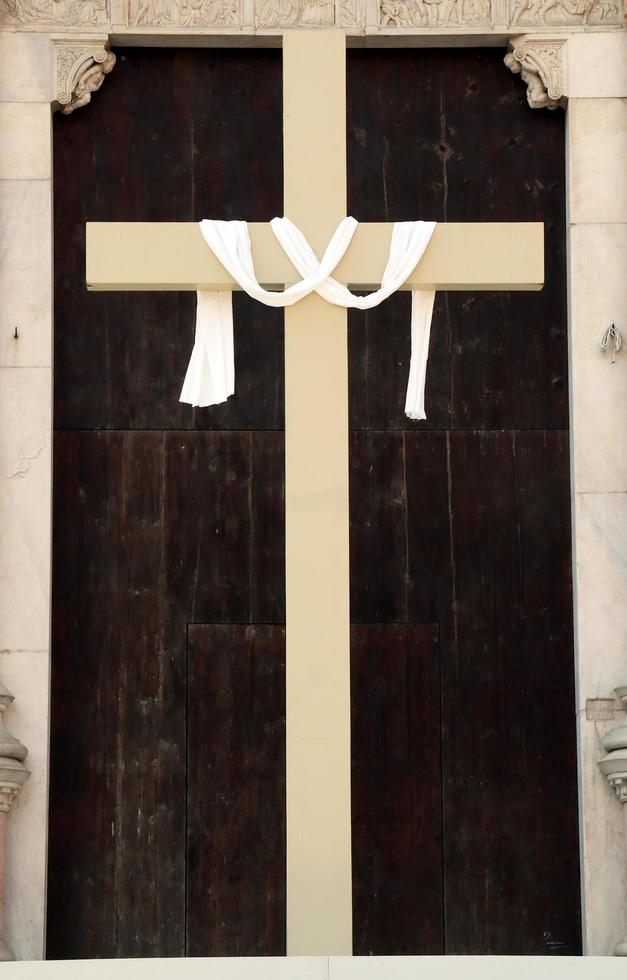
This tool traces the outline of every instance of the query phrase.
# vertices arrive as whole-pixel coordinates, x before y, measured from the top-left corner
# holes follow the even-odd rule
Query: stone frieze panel
[[[291,27],[333,27],[336,23],[336,9],[335,0],[256,0],[256,26],[260,28]]]
[[[56,26],[101,26],[109,24],[109,7],[108,0],[0,0],[0,26],[21,26],[49,28]]]
[[[98,31],[110,26],[118,30],[191,30],[201,33],[273,31],[294,28],[336,28],[359,32],[458,33],[532,33],[564,29],[620,26],[623,22],[622,0],[0,0],[0,26],[48,31],[65,27]]]
[[[468,27],[491,26],[491,9],[490,0],[381,0],[380,9],[380,28],[413,28]]]
[[[347,28],[363,28],[364,24],[364,12],[361,0],[339,0],[339,26]]]
[[[621,0],[512,0],[510,26],[514,27],[539,29],[545,26],[555,28],[577,26],[585,27],[589,24],[618,24],[622,22]]]
[[[240,9],[239,0],[128,0],[128,12],[127,23],[133,27],[184,28],[207,27],[218,29],[238,28],[240,23]]]
[[[498,0],[380,0],[379,28],[386,30],[398,28],[411,30],[420,29],[458,28],[463,29],[485,27],[489,29],[497,27],[528,29],[583,27],[590,25],[622,24],[621,0],[509,0],[503,17]]]

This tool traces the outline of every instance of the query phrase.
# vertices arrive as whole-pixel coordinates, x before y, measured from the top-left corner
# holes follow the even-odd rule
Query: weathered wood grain
[[[89,296],[83,288],[82,230],[85,219],[191,220],[208,214],[264,220],[281,211],[280,59],[276,52],[154,50],[128,51],[86,112],[55,119],[55,460],[52,713],[48,950],[49,957],[177,955],[225,952],[282,952],[281,785],[261,777],[270,758],[278,760],[282,702],[281,627],[284,618],[283,337],[280,315],[236,296],[237,399],[222,407],[191,413],[176,401],[193,335],[193,310],[185,296]],[[548,285],[540,295],[437,297],[427,392],[428,423],[409,423],[402,414],[408,359],[408,298],[402,295],[350,320],[351,424],[350,438],[355,947],[358,952],[579,953],[580,941],[569,514],[563,203],[563,121],[559,113],[530,113],[519,81],[503,70],[499,51],[349,51],[349,200],[351,213],[362,219],[546,220]],[[209,895],[207,882],[218,853],[202,821],[222,826],[220,847],[232,855],[233,879],[222,870],[218,892]],[[260,121],[237,130],[239,155],[233,152],[234,105],[251,96]],[[254,825],[271,817],[274,833],[263,850]],[[207,758],[213,751],[220,794],[212,798]]]
[[[73,433],[56,433],[55,459],[50,827],[47,955],[51,958],[175,955],[183,948],[184,835],[178,809],[185,797],[184,701],[170,693],[180,689],[183,666],[163,645],[161,433]]]
[[[444,952],[444,908],[442,846],[440,675],[437,625],[360,625],[351,627],[353,887],[354,955],[393,955],[440,954]]]
[[[577,822],[567,433],[457,433],[450,435],[451,548],[454,564],[454,611],[442,633],[449,654],[443,659],[443,741],[445,860],[447,896],[447,948],[452,952],[546,953],[577,954],[580,950]],[[473,721],[467,729],[459,724],[461,718]],[[460,879],[459,866],[467,870]]]
[[[504,75],[500,50],[386,50],[348,51],[348,209],[359,220],[377,221],[419,218],[443,221],[545,221],[546,283],[541,293],[449,293],[436,296],[426,394],[427,424],[409,422],[403,411],[409,361],[409,321],[407,297],[396,296],[369,313],[351,312],[349,319],[349,345],[351,352],[351,426],[357,428],[564,428],[568,427],[566,287],[565,271],[564,122],[563,113],[530,113],[519,78]]]
[[[454,432],[446,433],[353,432],[351,469],[353,620],[363,620],[381,597],[400,596],[394,614],[398,622],[439,621],[441,642],[443,848],[447,953],[574,954],[580,951],[577,812],[570,553],[568,438],[564,432]],[[408,903],[420,901],[420,890],[405,895]],[[389,620],[391,611],[383,606],[381,622]],[[355,889],[364,887],[357,872]]]
[[[427,422],[411,423],[402,414],[409,361],[409,303],[400,295],[366,315],[352,313],[349,323],[350,417],[351,432],[351,614],[354,622],[440,623],[445,950],[449,953],[579,953],[581,949],[575,747],[569,487],[564,204],[564,122],[560,113],[530,113],[516,79],[503,76],[500,51],[356,51],[348,60],[348,209],[360,219],[389,220],[417,217],[445,220],[545,220],[547,282],[542,294],[440,295],[436,299],[427,384]],[[421,900],[418,890],[406,896],[408,904]],[[355,889],[375,888],[356,877]]]
[[[57,432],[55,446],[53,690],[48,956],[182,955],[185,951],[185,814],[188,807],[186,712],[195,696],[187,675],[187,623],[202,620],[250,622],[254,615],[267,622],[284,615],[283,438],[279,432]],[[68,931],[63,897],[70,883],[70,906],[81,929]],[[255,690],[263,698],[263,673]]]
[[[55,424],[65,428],[166,428],[217,429],[279,428],[283,427],[283,331],[281,311],[268,309],[242,295],[235,298],[235,345],[237,397],[223,405],[193,411],[177,402],[194,338],[195,298],[192,294],[92,295],[85,288],[85,221],[90,220],[197,220],[208,217],[265,221],[282,212],[282,111],[280,51],[197,49],[121,49],[108,93],[103,88],[86,113],[54,117],[54,167],[57,207],[55,229]],[[240,122],[245,105],[246,124]]]
[[[281,626],[193,626],[189,627],[187,877],[187,955],[285,955],[285,628]]]
[[[186,950],[187,676],[187,623],[196,620],[281,622],[284,617],[283,422],[283,335],[281,315],[235,297],[237,397],[224,406],[195,412],[177,402],[195,328],[191,297],[88,295],[84,285],[84,221],[90,218],[195,219],[204,216],[269,218],[282,211],[280,53],[126,49],[119,55],[109,94],[82,116],[55,117],[55,461],[51,795],[47,956],[52,958],[184,955]],[[257,106],[246,127],[236,123],[241,104]],[[282,871],[277,870],[277,890],[283,887]],[[233,152],[234,129],[241,155]],[[268,153],[255,153],[262,141]]]
[[[165,539],[164,598],[182,628],[188,623],[282,623],[285,619],[284,542],[284,438],[281,432],[181,432],[166,433],[164,437],[165,457]]]

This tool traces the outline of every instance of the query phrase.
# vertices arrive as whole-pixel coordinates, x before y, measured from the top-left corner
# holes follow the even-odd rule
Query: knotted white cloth
[[[277,239],[303,279],[282,292],[267,291],[260,286],[255,276],[250,239],[246,222],[206,220],[199,222],[203,237],[220,262],[248,295],[270,306],[281,307],[292,305],[314,291],[333,304],[365,310],[376,306],[401,286],[419,262],[434,231],[435,222],[396,222],[393,228],[389,257],[379,289],[365,296],[355,296],[347,287],[333,279],[331,274],[347,250],[357,225],[357,221],[349,216],[340,222],[325,251],[322,260],[318,259],[304,236],[288,218],[275,218],[270,223]],[[198,292],[196,337],[180,400],[196,406],[204,406],[225,401],[234,391],[232,304],[229,292]],[[430,329],[435,293],[431,291],[414,291],[412,295],[411,358],[405,410],[411,419],[424,419],[424,393]]]

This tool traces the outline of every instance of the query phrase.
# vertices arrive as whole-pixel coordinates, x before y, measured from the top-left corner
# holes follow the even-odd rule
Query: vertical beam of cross
[[[348,438],[347,313],[314,295],[285,310],[286,534],[286,606],[287,628],[286,690],[287,760],[287,951],[289,955],[352,954],[352,890],[351,861]],[[284,148],[284,211],[300,228],[316,221],[334,225],[346,214],[346,154],[345,37],[342,32],[297,32],[285,33],[283,43]],[[319,256],[326,242],[310,241]]]

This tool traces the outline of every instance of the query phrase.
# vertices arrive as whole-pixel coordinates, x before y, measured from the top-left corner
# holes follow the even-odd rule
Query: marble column
[[[48,759],[51,461],[52,305],[51,48],[48,36],[33,33],[9,32],[0,34],[0,296],[0,526],[3,535],[0,550],[0,678],[16,696],[11,725],[29,747],[31,776],[6,822],[5,889],[5,939],[18,959],[40,959],[44,953]]]

